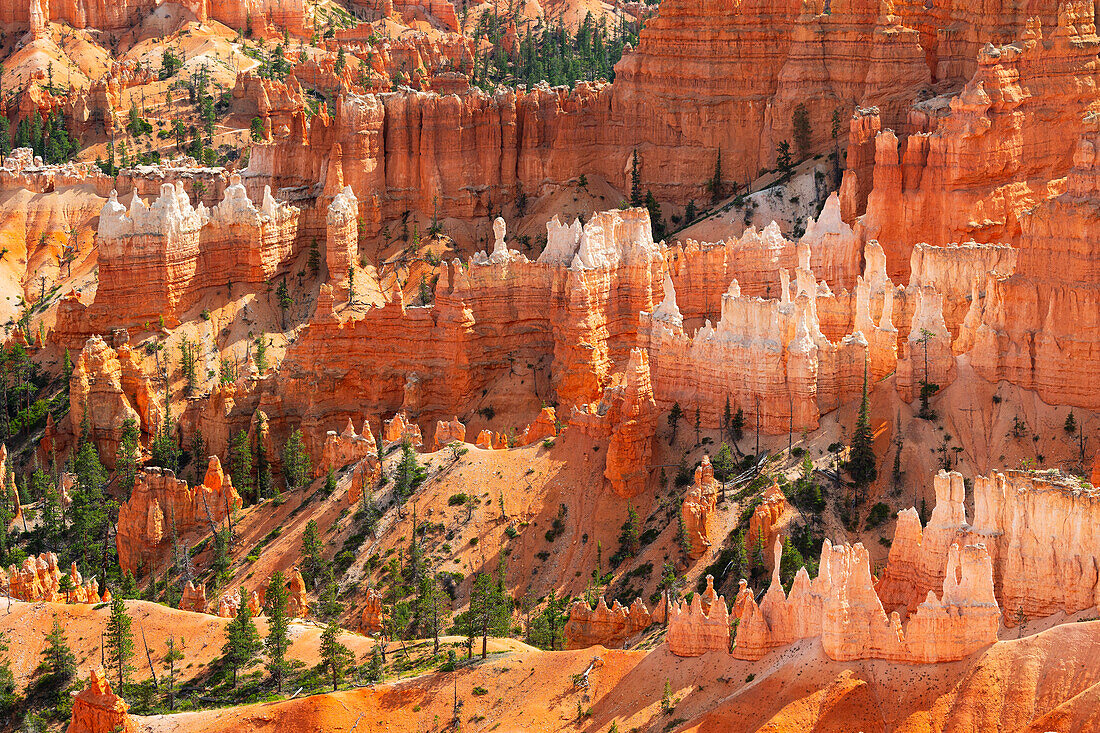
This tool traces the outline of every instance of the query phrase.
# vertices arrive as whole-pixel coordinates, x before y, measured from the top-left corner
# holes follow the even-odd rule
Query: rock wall
[[[203,203],[194,209],[180,182],[162,184],[159,198],[149,204],[134,193],[128,210],[113,193],[101,212],[98,231],[99,261],[99,283],[95,300],[84,317],[86,327],[93,331],[156,322],[162,318],[169,327],[178,323],[209,289],[224,287],[226,282],[260,285],[269,281],[298,250],[298,208],[277,202],[265,188],[261,207],[257,208],[248,197],[239,176],[234,174],[221,202],[208,211]]]
[[[867,209],[856,228],[865,242],[876,238],[885,250],[889,276],[903,280],[908,276],[911,248],[920,241],[936,245],[965,241],[1016,243],[1021,241],[1023,213],[1058,190],[1048,184],[1071,169],[1076,142],[1084,128],[1085,113],[1097,110],[1100,100],[1091,92],[1100,80],[1095,58],[1098,46],[1092,2],[1059,4],[1056,17],[1029,17],[1010,38],[996,32],[1004,46],[983,46],[976,54],[977,66],[961,93],[940,103],[949,105],[949,113],[937,119],[932,132],[910,135],[899,152],[898,135],[886,129],[877,136],[873,187],[867,201]],[[1052,15],[1053,4],[1047,4],[1042,15]],[[1019,20],[1019,11],[1003,16]]]
[[[577,600],[571,605],[569,618],[563,630],[567,649],[579,649],[599,645],[609,648],[621,648],[625,641],[649,627],[652,621],[650,612],[640,598],[636,600],[627,608],[623,608],[616,600],[609,609],[602,595],[594,608],[590,608],[585,600]]]
[[[690,602],[682,601],[671,604],[668,613],[668,628],[665,640],[673,654],[683,657],[700,656],[710,651],[729,653],[730,627],[729,612],[723,596],[719,596],[715,599],[706,598],[706,594],[695,593]],[[707,581],[709,594],[714,595],[713,580],[709,575]]]
[[[1016,625],[1018,617],[1039,618],[1058,612],[1072,613],[1094,607],[1100,595],[1097,567],[1100,563],[1100,540],[1096,536],[1096,517],[1100,509],[1100,495],[1094,487],[1054,471],[1034,472],[1008,471],[974,479],[975,520],[967,524],[963,479],[961,474],[941,472],[935,478],[936,504],[927,526],[922,529],[915,510],[899,512],[896,533],[886,568],[877,588],[887,608],[906,607],[912,610],[928,591],[943,582],[945,559],[953,543],[981,543],[988,548],[997,598],[1004,611],[1005,625]]]
[[[377,446],[368,422],[364,421],[362,436],[356,433],[350,417],[344,431],[338,434],[328,430],[321,453],[321,459],[314,467],[314,477],[320,477],[331,471],[337,471],[349,465],[365,462],[369,475],[380,471],[381,467],[377,451]]]
[[[993,591],[992,567],[989,554],[983,545],[950,546],[947,556],[941,597],[930,590],[904,625],[896,611],[888,616],[874,588],[867,553],[863,545],[835,546],[825,539],[819,574],[812,582],[804,567],[797,573],[789,594],[784,592],[778,573],[781,544],[777,539],[772,583],[759,606],[743,584],[733,608],[738,621],[733,656],[742,659],[759,659],[772,649],[805,638],[820,637],[826,655],[835,660],[882,659],[907,663],[934,663],[961,659],[996,641],[1001,616]]]
[[[609,407],[602,413],[610,430],[604,475],[610,481],[612,489],[621,497],[630,498],[643,492],[648,484],[650,459],[652,454],[658,414],[651,384],[648,355],[643,349],[632,349],[621,386],[612,386],[605,391],[603,400]]]
[[[973,344],[971,362],[978,373],[990,381],[1007,380],[1036,393],[1047,403],[1100,409],[1100,393],[1094,388],[1100,378],[1100,227],[1095,213],[1100,194],[1100,126],[1095,115],[1088,120],[1088,132],[1078,141],[1063,193],[1020,215],[1021,238],[1017,270],[1008,277],[990,277],[982,282],[986,295],[970,336]]]
[[[218,457],[212,456],[202,485],[190,488],[185,481],[177,480],[171,471],[153,468],[139,472],[131,498],[119,508],[116,542],[121,568],[137,575],[143,571],[147,573],[163,566],[171,552],[173,530],[181,543],[209,531],[210,523],[218,524],[234,510],[242,507],[241,498],[222,469]]]

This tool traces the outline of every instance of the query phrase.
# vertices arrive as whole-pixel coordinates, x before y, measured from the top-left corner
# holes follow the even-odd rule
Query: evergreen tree
[[[288,591],[283,573],[279,571],[272,575],[265,596],[265,611],[268,622],[268,633],[264,641],[264,650],[267,661],[266,667],[275,682],[277,692],[281,693],[284,680],[289,669],[286,657],[289,645],[289,622],[287,614]]]
[[[322,546],[317,521],[311,519],[307,524],[302,536],[302,572],[308,587],[312,587],[315,579],[323,565]]]
[[[104,558],[111,548],[107,540],[110,518],[117,505],[106,497],[107,473],[101,463],[94,443],[88,442],[80,446],[72,460],[72,467],[76,480],[71,492],[71,503],[68,511],[70,520],[70,549],[77,558],[82,572],[91,572]]]
[[[785,174],[790,172],[793,166],[790,148],[790,143],[786,140],[782,140],[776,145],[777,161],[777,168],[780,172]]]
[[[237,687],[239,671],[247,668],[256,662],[262,646],[248,604],[242,601],[237,616],[226,628],[226,641],[222,648],[222,658],[228,665],[232,671],[232,689]]]
[[[373,682],[381,682],[383,678],[384,664],[384,660],[382,650],[383,641],[377,641],[371,651],[368,663],[366,676],[368,681]]]
[[[620,550],[625,556],[634,557],[640,549],[639,526],[639,517],[637,511],[632,504],[628,504],[628,516],[626,521],[622,526],[619,538]]]
[[[472,631],[471,638],[479,634],[482,638],[482,646],[481,655],[484,660],[487,654],[487,639],[490,634],[499,636],[507,633],[511,618],[511,600],[490,573],[478,573],[475,577],[471,597],[469,616],[469,627]]]
[[[176,670],[175,663],[184,658],[182,650],[184,647],[184,639],[180,636],[178,649],[175,638],[170,636],[167,641],[167,648],[162,661],[167,666],[166,693],[168,700],[169,710],[174,710],[175,702],[175,682]]]
[[[338,600],[339,588],[332,566],[330,564],[325,570],[325,580],[322,586],[317,607],[317,617],[321,620],[327,622],[334,622],[344,610],[344,604]]]
[[[439,636],[443,617],[446,612],[446,599],[437,575],[427,573],[421,579],[419,585],[416,606],[416,614],[421,632],[433,638],[433,654],[437,654],[439,650]]]
[[[264,334],[260,334],[255,339],[254,343],[255,347],[254,358],[254,362],[258,376],[263,376],[267,371],[269,366],[267,356],[267,340]]]
[[[241,493],[246,495],[252,493],[253,488],[252,453],[247,431],[241,430],[234,437],[230,449],[230,472],[233,484]]]
[[[334,623],[329,623],[321,634],[320,643],[320,654],[322,665],[331,671],[332,688],[335,692],[347,668],[354,662],[354,655],[347,647],[339,642],[337,636],[340,628]]]
[[[1067,416],[1063,426],[1066,433],[1072,435],[1077,432],[1077,423],[1072,409]]]
[[[719,146],[716,157],[714,170],[712,176],[707,183],[707,189],[711,195],[711,206],[715,205],[721,199],[723,187],[722,186],[722,152]]]
[[[730,438],[736,446],[743,437],[744,433],[745,419],[743,409],[739,407],[734,415],[730,425]]]
[[[317,239],[313,238],[311,241],[308,258],[308,266],[312,276],[316,277],[320,274],[321,259]]]
[[[849,458],[845,467],[857,487],[861,490],[865,490],[877,477],[876,461],[873,446],[873,435],[869,420],[869,406],[867,364],[865,364],[861,404],[850,444]]]
[[[638,157],[636,148],[632,153],[631,174],[631,197],[630,202],[632,207],[638,207],[642,206],[644,200],[642,195]]]
[[[404,498],[414,493],[427,476],[426,471],[419,463],[416,453],[410,442],[406,440],[402,445],[402,457],[395,471],[394,479],[395,483],[395,493],[397,497]]]
[[[647,189],[644,203],[649,215],[654,240],[660,241],[664,238],[665,230],[665,225],[662,216],[660,206],[653,195],[651,191]]]
[[[292,491],[303,487],[308,483],[311,466],[310,457],[304,446],[300,429],[295,429],[288,438],[283,450],[283,467],[287,488]]]
[[[798,154],[801,159],[804,159],[810,155],[811,150],[812,136],[809,111],[804,103],[799,103],[794,109],[792,115],[792,123],[793,135]]]
[[[0,632],[0,714],[8,714],[13,711],[17,700],[16,685],[10,664],[8,636]],[[0,64],[0,73],[2,73],[2,64]],[[0,119],[4,119],[1,115]]]
[[[42,651],[43,665],[58,685],[62,686],[72,678],[76,670],[76,658],[67,643],[63,627],[55,616],[53,620],[50,632],[45,636],[46,646]]]
[[[729,445],[723,442],[719,450],[715,456],[711,461],[715,478],[720,482],[724,483],[734,477],[737,465]]]
[[[167,382],[165,388],[165,407],[163,419],[154,438],[150,447],[150,465],[157,466],[176,472],[179,467],[180,450],[173,435],[173,424],[171,414]]]
[[[696,205],[693,199],[691,199],[686,207],[684,219],[685,225],[688,225],[695,221],[697,217]]]
[[[281,281],[276,291],[276,296],[280,310],[281,324],[282,329],[286,331],[286,315],[288,310],[294,303],[294,299],[291,297],[284,277]]]
[[[106,657],[109,668],[117,674],[116,692],[121,695],[125,687],[126,678],[130,669],[129,661],[134,651],[133,640],[131,630],[132,621],[121,597],[115,597],[112,602],[111,611],[105,632]]]
[[[564,630],[565,624],[568,620],[568,596],[558,597],[555,589],[551,589],[544,608],[532,621],[529,631],[530,643],[540,648],[553,651],[564,648]]]
[[[115,464],[117,483],[122,492],[123,501],[128,500],[135,484],[140,453],[140,432],[136,420],[128,418],[123,422],[121,439],[116,453]]]
[[[679,421],[684,414],[677,400],[673,405],[667,419],[671,433],[669,445],[674,445]]]

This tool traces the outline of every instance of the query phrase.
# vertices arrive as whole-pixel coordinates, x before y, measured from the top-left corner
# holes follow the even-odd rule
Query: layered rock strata
[[[104,669],[100,667],[92,671],[87,684],[84,689],[74,697],[71,720],[66,733],[135,733],[138,729],[136,721],[128,714],[129,706],[123,699],[112,690]]]
[[[681,519],[689,547],[689,555],[696,559],[702,557],[711,547],[714,537],[714,524],[719,486],[714,477],[714,472],[708,457],[704,456],[701,464],[695,471],[693,484],[686,493],[681,508]]]
[[[184,481],[176,479],[171,471],[156,468],[146,469],[139,473],[130,499],[119,508],[116,542],[121,569],[135,574],[152,572],[163,565],[171,549],[173,532],[181,541],[210,530],[242,505],[241,498],[222,469],[217,456],[211,456],[203,484],[192,488]]]

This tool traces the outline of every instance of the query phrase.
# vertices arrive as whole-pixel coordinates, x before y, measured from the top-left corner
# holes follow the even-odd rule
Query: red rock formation
[[[1050,181],[1070,170],[1075,145],[1086,113],[1097,108],[1096,95],[1081,91],[1095,87],[1100,79],[1095,59],[1098,42],[1091,8],[1083,4],[1058,6],[1057,18],[1029,18],[1024,29],[1019,14],[1011,14],[1019,34],[996,42],[1017,41],[1010,46],[984,46],[977,54],[978,66],[960,94],[949,99],[950,113],[940,118],[933,133],[911,135],[900,155],[897,135],[886,130],[877,136],[873,188],[868,198],[867,211],[857,227],[864,241],[877,238],[885,250],[890,277],[907,277],[911,247],[920,241],[936,245],[969,240],[1016,243],[1021,235],[1021,214],[1051,194]]]
[[[289,617],[305,618],[309,612],[309,607],[306,590],[306,585],[299,569],[295,566],[290,573],[287,585],[289,591],[289,595],[287,607],[287,613]]]
[[[179,605],[179,609],[200,613],[206,612],[207,601],[205,584],[200,583],[197,588],[192,581],[188,582],[182,593]]]
[[[643,349],[632,349],[626,368],[622,387],[612,387],[605,391],[603,400],[610,406],[604,414],[611,431],[606,457],[605,476],[611,483],[612,488],[620,497],[629,498],[642,493],[647,486],[656,422],[658,414],[650,380],[648,356]]]
[[[376,590],[371,588],[367,590],[364,607],[361,614],[360,630],[365,633],[376,633],[382,630],[383,626],[383,603],[382,594]]]
[[[887,607],[906,606],[912,610],[928,591],[943,582],[945,559],[952,543],[984,543],[992,559],[992,575],[1006,625],[1016,625],[1018,617],[1031,618],[1045,617],[1060,611],[1068,614],[1096,606],[1100,585],[1095,568],[1100,561],[1094,517],[1100,509],[1100,494],[1077,479],[1051,471],[1034,473],[1011,471],[974,479],[975,520],[967,525],[964,504],[964,484],[961,474],[941,472],[935,479],[937,503],[927,526],[922,531],[915,510],[899,512],[896,536],[878,591]]]
[[[530,445],[548,438],[556,437],[558,429],[556,416],[554,407],[543,407],[534,421],[528,426],[517,440],[517,445],[522,446]]]
[[[437,421],[433,437],[432,450],[437,451],[442,449],[453,442],[464,443],[466,434],[465,426],[456,417],[450,421]]]
[[[719,596],[710,606],[708,612],[704,612],[702,605],[702,594],[695,594],[689,605],[685,600],[671,605],[668,615],[668,629],[666,638],[670,651],[677,656],[688,657],[700,656],[710,651],[728,653],[730,632],[728,608],[723,597]],[[708,577],[708,585],[712,587],[713,579]]]
[[[697,559],[703,556],[711,548],[714,531],[713,524],[715,517],[718,485],[714,478],[714,472],[708,457],[704,456],[701,465],[696,468],[692,487],[686,492],[681,509],[681,516],[685,533],[691,549],[689,553],[691,557]]]
[[[881,659],[909,663],[933,663],[960,659],[996,641],[1001,614],[994,596],[992,570],[989,554],[983,545],[951,546],[945,561],[941,598],[930,590],[903,627],[898,613],[887,615],[873,585],[867,553],[861,544],[834,547],[825,539],[819,576],[811,582],[803,567],[796,576],[789,594],[784,593],[778,574],[781,546],[777,539],[772,583],[759,606],[743,585],[734,606],[739,619],[733,655],[740,659],[759,659],[771,649],[802,639],[820,636],[825,654],[834,660]]]
[[[126,419],[132,419],[145,435],[152,435],[162,422],[162,408],[156,401],[150,381],[128,345],[124,345],[115,351],[98,336],[93,336],[86,343],[77,360],[70,378],[70,418],[79,437],[80,426],[86,421],[105,465],[112,468]]]
[[[505,435],[485,429],[479,432],[475,445],[480,448],[487,449],[504,449],[508,448],[508,440]]]
[[[761,502],[756,508],[750,518],[748,530],[745,537],[745,557],[752,557],[757,547],[766,548],[772,547],[779,540],[780,532],[779,526],[791,508],[777,482],[773,482],[771,486],[765,491]]]
[[[344,431],[338,435],[335,431],[328,431],[322,450],[321,459],[314,468],[314,476],[319,477],[326,474],[331,470],[336,471],[354,463],[367,462],[370,474],[380,470],[376,444],[368,423],[364,422],[363,435],[357,435],[350,417]]]
[[[626,640],[649,627],[652,621],[650,612],[640,598],[635,600],[628,609],[622,607],[616,600],[610,610],[601,595],[595,608],[591,609],[585,600],[577,600],[571,605],[569,618],[564,629],[567,649],[579,649],[599,645],[609,648],[620,648]]]
[[[170,549],[173,529],[180,540],[210,531],[210,523],[219,523],[242,504],[241,498],[233,487],[229,477],[224,475],[218,457],[212,456],[202,485],[190,489],[185,481],[177,480],[171,471],[156,468],[146,469],[139,473],[130,499],[120,507],[116,540],[120,564],[123,570],[135,573],[150,572],[162,565]]]
[[[1095,386],[1100,378],[1100,267],[1100,248],[1097,244],[1100,228],[1095,209],[1100,196],[1100,126],[1093,120],[1086,135],[1078,142],[1064,193],[1020,215],[1022,233],[1018,265],[1011,277],[990,277],[982,282],[986,295],[972,335],[971,362],[978,374],[991,381],[1008,380],[1026,390],[1034,390],[1045,402],[1098,409],[1100,402]]]
[[[106,673],[101,666],[91,672],[87,686],[74,697],[71,720],[66,733],[136,733],[138,728],[136,722],[128,714],[129,706],[121,697],[114,693],[107,679]]]
[[[384,421],[383,432],[383,441],[388,444],[403,443],[407,440],[414,448],[419,449],[423,447],[423,440],[419,426],[414,422],[410,421],[404,412],[397,412],[391,420]]]
[[[43,601],[88,604],[100,602],[98,582],[94,577],[87,580],[83,579],[73,563],[68,574],[70,589],[66,592],[61,592],[61,583],[63,575],[57,564],[57,559],[55,553],[44,553],[36,557],[27,557],[21,566],[11,566],[7,573],[0,569],[0,588],[4,589],[14,599],[26,601]]]

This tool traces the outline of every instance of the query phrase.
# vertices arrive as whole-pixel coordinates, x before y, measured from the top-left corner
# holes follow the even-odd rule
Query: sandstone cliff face
[[[454,442],[461,443],[465,443],[466,431],[465,427],[456,417],[450,421],[439,420],[436,424],[433,436],[433,451],[437,451],[442,449]]]
[[[74,698],[71,721],[67,729],[67,733],[135,733],[138,729],[136,722],[128,714],[129,705],[112,690],[103,667],[92,670],[87,686]]]
[[[577,600],[570,606],[570,614],[564,630],[566,649],[578,649],[599,645],[609,648],[621,647],[626,640],[649,627],[651,623],[651,614],[641,599],[637,599],[627,608],[623,608],[616,600],[610,609],[601,595],[594,609],[590,608],[585,600]]]
[[[205,585],[200,583],[197,588],[192,581],[189,580],[182,593],[179,605],[180,610],[186,610],[198,613],[205,613],[207,604],[206,591]]]
[[[717,497],[719,488],[714,476],[714,472],[708,457],[704,456],[701,465],[696,468],[693,484],[686,493],[681,508],[681,517],[688,542],[690,546],[690,557],[697,559],[703,556],[711,547],[714,533],[713,522],[715,518]]]
[[[1100,134],[1093,119],[1088,132],[1078,141],[1064,193],[1022,214],[1019,260],[1015,273],[996,273],[980,283],[987,295],[974,319],[972,362],[977,372],[990,381],[1007,380],[1036,393],[1046,402],[1096,409],[1100,402],[1095,386],[1100,376],[1097,358],[1100,353],[1100,253],[1096,243],[1100,230],[1095,208],[1100,195]]]
[[[242,499],[233,487],[229,477],[224,474],[217,456],[212,456],[202,485],[190,489],[185,481],[177,480],[172,472],[160,469],[146,469],[140,472],[130,499],[120,507],[116,540],[120,564],[123,570],[139,574],[142,570],[147,573],[161,567],[171,549],[173,527],[180,540],[209,531],[210,523],[217,524],[242,505]]]
[[[461,415],[480,399],[481,392],[512,370],[511,365],[530,365],[539,372],[533,380],[531,400],[550,401],[552,386],[560,404],[567,406],[597,402],[619,364],[624,364],[637,344],[638,312],[655,306],[654,289],[664,270],[664,260],[652,238],[646,211],[634,209],[596,214],[583,226],[566,227],[553,220],[547,225],[550,244],[537,263],[507,248],[503,230],[491,254],[480,253],[467,268],[456,261],[447,267],[437,284],[433,306],[407,307],[400,297],[355,318],[341,319],[323,290],[315,319],[288,350],[274,388],[281,398],[263,406],[274,421],[287,420],[318,437],[320,424],[341,424],[349,418],[405,411],[404,424],[427,425]],[[553,434],[553,416],[543,416],[538,440]],[[316,366],[326,364],[323,384]]]
[[[1091,5],[1060,6],[1056,18],[1029,18],[1013,37],[1000,37],[1000,43],[1013,41],[1012,45],[983,47],[977,54],[978,66],[960,94],[949,101],[950,113],[938,120],[932,132],[910,135],[899,154],[897,135],[886,130],[877,136],[873,189],[867,201],[867,211],[857,227],[864,241],[876,238],[885,249],[890,276],[904,279],[908,275],[910,250],[919,241],[935,245],[970,240],[1011,243],[1020,242],[1022,213],[1051,194],[1048,182],[1069,171],[1085,113],[1095,110],[1098,67],[1095,62],[1097,43]]]
[[[1038,618],[1062,611],[1069,613],[1095,607],[1100,589],[1096,568],[1100,560],[1092,517],[1100,510],[1100,499],[1094,489],[1054,471],[1033,473],[1010,471],[974,479],[975,520],[967,524],[962,475],[942,472],[935,479],[937,503],[927,526],[923,530],[914,510],[900,512],[889,561],[878,590],[886,606],[915,608],[927,591],[944,581],[944,561],[952,543],[983,543],[988,549],[997,597],[1004,610],[1005,625],[1016,625],[1018,617]]]
[[[135,325],[164,318],[168,325],[176,325],[188,309],[194,307],[207,289],[223,286],[226,281],[258,286],[270,280],[285,261],[299,251],[298,208],[276,202],[266,187],[260,208],[252,204],[238,175],[233,174],[223,199],[208,211],[203,203],[193,208],[181,182],[162,184],[159,197],[149,205],[134,192],[128,210],[113,193],[100,214],[98,234],[100,279],[96,298],[85,317],[91,329]]]
[[[368,423],[364,423],[362,435],[357,435],[350,417],[344,431],[338,434],[334,431],[327,432],[321,455],[321,460],[315,465],[314,476],[319,477],[326,474],[331,470],[336,471],[354,463],[365,462],[364,468],[371,475],[381,470],[375,440]]]
[[[719,596],[716,601],[712,602],[706,611],[703,607],[703,594],[695,594],[690,603],[681,601],[671,605],[668,612],[668,629],[666,638],[670,651],[678,656],[687,657],[700,656],[711,651],[728,653],[730,633],[728,608],[723,597]],[[713,590],[712,579],[708,575],[708,586]]]

